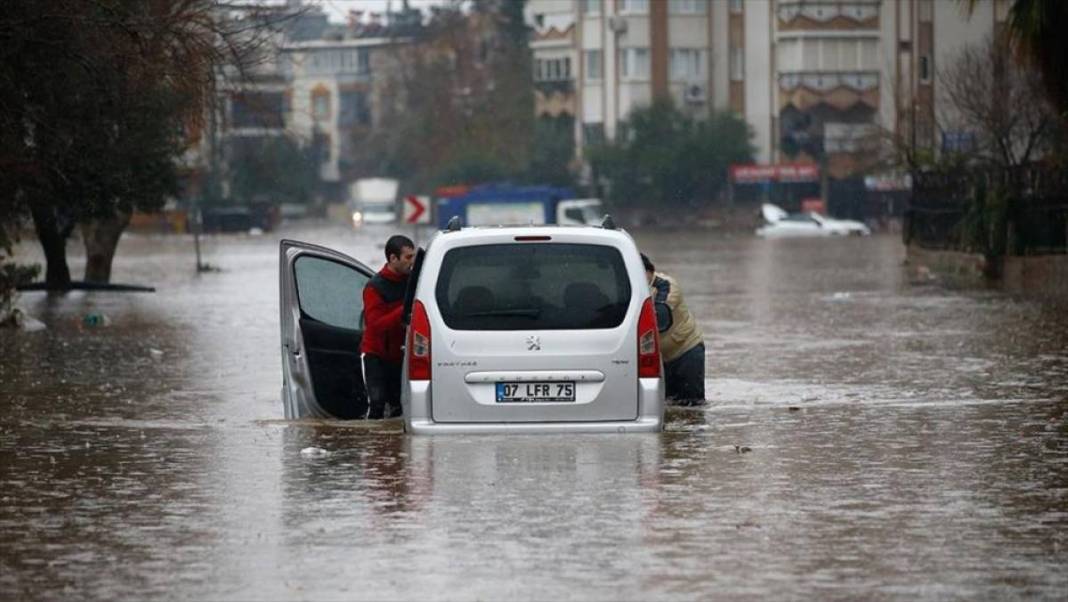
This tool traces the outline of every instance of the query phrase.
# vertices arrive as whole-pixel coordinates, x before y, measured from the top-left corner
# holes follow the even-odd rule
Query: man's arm
[[[363,291],[365,323],[365,329],[374,329],[378,331],[383,331],[395,325],[400,323],[403,311],[403,306],[399,306],[391,310],[387,310],[383,301],[377,291],[372,287],[368,286]]]
[[[653,304],[659,332],[662,333],[666,332],[673,324],[673,315],[668,300],[670,292],[670,284],[667,280],[657,277],[652,284],[653,294]]]

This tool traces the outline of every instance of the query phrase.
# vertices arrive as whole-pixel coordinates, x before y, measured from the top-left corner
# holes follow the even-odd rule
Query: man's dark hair
[[[387,262],[391,256],[396,256],[400,257],[404,248],[415,248],[414,242],[408,237],[401,235],[393,235],[387,240],[385,247],[385,254]]]
[[[640,253],[642,261],[645,271],[650,272],[655,271],[655,267],[651,260],[644,253]]]

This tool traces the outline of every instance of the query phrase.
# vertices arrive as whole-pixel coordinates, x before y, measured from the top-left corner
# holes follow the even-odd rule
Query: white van
[[[402,386],[402,402],[406,429],[412,433],[558,432],[615,432],[658,431],[663,427],[664,391],[657,327],[648,285],[638,251],[631,237],[621,230],[596,227],[527,226],[521,227],[455,228],[439,233],[417,257],[406,307],[410,314]]]
[[[353,182],[350,187],[352,225],[357,228],[365,224],[386,224],[395,222],[397,218],[397,195],[399,187],[399,181],[389,178],[363,178]]]

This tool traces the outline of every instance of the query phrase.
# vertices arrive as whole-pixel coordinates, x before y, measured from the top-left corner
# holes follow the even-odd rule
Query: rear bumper
[[[552,422],[496,423],[438,423],[430,421],[406,421],[406,431],[413,435],[458,434],[540,434],[563,433],[620,433],[659,432],[662,428],[662,420],[658,418],[643,418],[633,421],[591,422]]]
[[[453,434],[494,434],[507,433],[522,434],[545,433],[623,433],[658,432],[663,429],[664,405],[664,385],[662,379],[641,378],[638,384],[638,415],[635,420],[607,421],[541,422],[435,422],[431,417],[430,385],[428,381],[412,381],[402,388],[402,403],[404,412],[405,430],[414,435]]]

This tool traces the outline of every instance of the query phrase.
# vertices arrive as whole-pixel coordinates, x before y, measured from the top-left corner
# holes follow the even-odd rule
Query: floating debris
[[[330,452],[324,449],[317,447],[304,447],[300,452],[301,456],[306,457],[324,457],[330,455]]]
[[[111,321],[109,317],[101,313],[91,312],[84,315],[82,321],[83,325],[90,328],[99,327],[104,327],[110,325]]]

